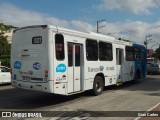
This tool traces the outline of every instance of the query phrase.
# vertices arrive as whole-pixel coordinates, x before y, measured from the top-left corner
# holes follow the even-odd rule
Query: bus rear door
[[[120,82],[122,82],[123,78],[123,61],[124,57],[123,53],[123,49],[117,48],[116,49],[116,60],[117,74],[117,83]]]

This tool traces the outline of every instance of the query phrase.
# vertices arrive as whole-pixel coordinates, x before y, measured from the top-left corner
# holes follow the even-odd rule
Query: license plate
[[[22,80],[30,80],[30,77],[26,76],[21,77],[24,79]]]

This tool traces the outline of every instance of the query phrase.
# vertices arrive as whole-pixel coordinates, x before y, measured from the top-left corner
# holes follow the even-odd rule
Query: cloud
[[[18,27],[30,25],[50,24],[57,26],[63,27],[80,31],[84,31],[85,32],[87,31],[96,32],[96,25],[91,24],[84,21],[78,20],[73,20],[69,21],[60,19],[50,15],[43,13],[36,12],[19,8],[16,6],[12,4],[6,3],[0,5],[0,20],[6,24],[8,24],[13,25]],[[152,38],[154,42],[149,43],[148,45],[149,47],[153,45],[154,44],[160,43],[159,41],[160,35],[159,33],[160,29],[160,20],[155,23],[153,23],[151,24],[139,21],[133,21],[129,20],[131,21],[121,22],[110,23],[106,22],[102,23],[102,26],[104,23],[105,27],[101,28],[100,31],[103,34],[112,36],[118,38],[123,38],[127,39],[143,44],[146,35],[152,34]],[[116,1],[120,1],[122,0],[118,0]],[[140,0],[142,1],[144,0]]]
[[[159,43],[160,45],[160,38],[159,40],[160,36],[159,32],[160,30],[160,21],[157,22],[152,24],[147,23],[140,21],[128,21],[130,22],[125,22],[109,23],[105,22],[101,24],[105,25],[106,26],[102,28],[101,27],[100,32],[103,34],[112,36],[118,39],[119,38],[127,39],[135,42],[140,44],[144,44],[145,36],[148,35],[152,35],[151,39],[153,39],[149,42],[148,47],[149,48],[153,45]],[[156,45],[155,47],[157,47]]]
[[[78,30],[87,32],[88,31],[95,31],[95,26],[92,25],[86,22],[78,20],[73,20],[70,22],[73,28],[73,29],[77,29]]]
[[[121,23],[123,22],[111,23],[103,23],[105,24],[105,28],[104,28],[100,31],[102,31],[102,33],[106,34],[111,35],[117,38],[117,39],[121,37],[127,39],[129,39],[136,42],[141,43],[142,43],[143,39],[144,41],[145,31],[148,26],[149,25],[140,21],[134,21],[132,22],[127,22]]]
[[[96,7],[98,7],[98,9],[107,10],[113,10],[115,9],[123,11],[130,12],[136,14],[150,14],[150,9],[155,7],[155,4],[153,0],[102,0],[102,3]]]
[[[36,12],[28,10],[21,9],[14,5],[9,3],[4,3],[0,5],[0,20],[6,24],[10,24],[14,26],[19,27],[33,25],[47,24],[51,24],[57,26],[68,28],[70,28],[82,31],[92,31],[94,30],[94,26],[84,21],[76,20],[66,21],[68,20],[62,20],[47,14],[43,13]]]
[[[21,9],[17,7],[12,4],[8,3],[4,3],[0,5],[0,19],[1,21],[7,23],[5,24],[10,24],[18,27],[30,25],[45,24],[53,24],[59,26],[67,27],[68,26],[68,22],[65,20],[61,20],[57,18],[51,16],[47,14],[41,13],[36,12],[27,10]]]

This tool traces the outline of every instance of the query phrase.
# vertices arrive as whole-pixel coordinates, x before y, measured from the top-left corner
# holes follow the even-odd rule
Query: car
[[[153,58],[147,58],[147,63],[156,63],[157,61],[157,59]]]
[[[10,68],[9,68],[5,66],[0,66],[0,84],[11,83],[11,77]]]
[[[160,74],[160,65],[157,63],[147,63],[147,74]]]

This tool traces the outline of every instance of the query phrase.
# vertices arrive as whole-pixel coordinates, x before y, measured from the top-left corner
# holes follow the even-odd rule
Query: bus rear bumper
[[[49,86],[49,85],[53,85],[53,81],[49,81],[45,82],[41,83],[43,82],[40,83],[36,82],[27,82],[19,80],[12,80],[12,83],[11,83],[13,87],[15,87],[25,89],[39,91],[51,93],[53,93],[53,86]]]

